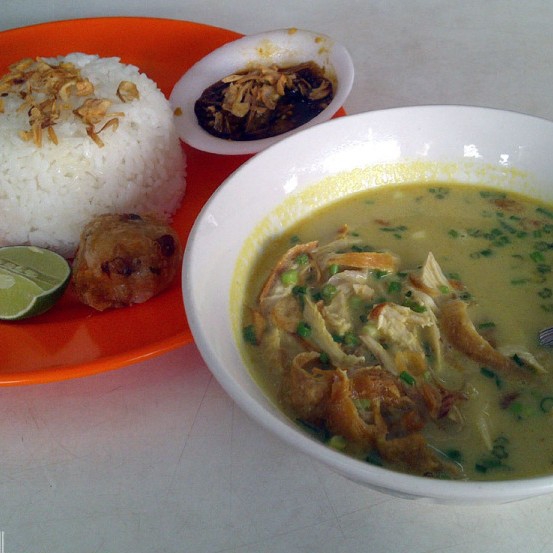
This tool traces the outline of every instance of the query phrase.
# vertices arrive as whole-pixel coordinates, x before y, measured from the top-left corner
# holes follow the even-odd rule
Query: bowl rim
[[[241,172],[264,163],[264,158],[273,155],[294,141],[306,140],[310,133],[329,131],[335,126],[346,125],[353,120],[361,121],[393,111],[399,116],[407,116],[414,111],[426,114],[442,115],[457,112],[471,113],[476,116],[489,115],[523,119],[536,125],[548,125],[553,138],[553,122],[543,118],[514,111],[467,105],[437,105],[410,106],[365,112],[329,121],[315,128],[303,130],[300,135],[296,135],[278,143],[248,160],[224,181],[207,202],[198,216],[190,234],[185,250],[183,261],[183,296],[188,319],[195,342],[207,366],[223,388],[240,407],[257,422],[285,442],[352,480],[382,492],[411,499],[430,500],[440,503],[461,504],[504,503],[546,494],[553,492],[553,474],[508,480],[490,481],[464,480],[460,481],[435,479],[398,472],[366,463],[340,453],[313,439],[292,424],[287,424],[244,390],[239,383],[226,370],[225,366],[213,352],[208,337],[204,335],[198,310],[201,299],[194,296],[193,284],[189,274],[193,266],[202,220],[207,216],[211,205],[234,184]],[[258,387],[241,357],[242,365],[255,386]]]
[[[352,58],[345,46],[324,33],[298,28],[281,28],[247,35],[227,43],[212,51],[192,65],[176,82],[169,96],[169,101],[174,111],[177,107],[183,112],[175,118],[178,133],[182,141],[199,150],[222,155],[240,155],[257,153],[297,132],[326,121],[336,114],[346,100],[352,88],[355,72]],[[233,141],[216,137],[203,129],[198,123],[193,110],[194,102],[208,86],[227,75],[244,68],[246,62],[238,60],[233,53],[266,40],[294,40],[306,38],[323,40],[328,49],[329,60],[337,77],[337,89],[333,99],[328,107],[311,120],[296,128],[276,136],[250,141]],[[211,66],[212,60],[225,58],[225,70],[213,71]],[[184,97],[184,102],[177,102],[177,97]]]

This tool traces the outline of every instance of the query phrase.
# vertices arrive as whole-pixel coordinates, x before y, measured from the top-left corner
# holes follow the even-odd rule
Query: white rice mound
[[[174,116],[167,100],[155,83],[134,66],[122,64],[118,58],[103,58],[93,55],[75,53],[63,57],[43,60],[51,64],[67,61],[73,63],[94,85],[94,96],[112,100],[106,121],[110,118],[109,113],[120,113],[117,129],[107,128],[99,135],[105,146],[100,147],[87,135],[86,126],[69,110],[70,115],[53,126],[59,142],[56,146],[44,132],[41,147],[22,139],[19,132],[30,128],[27,112],[17,113],[22,100],[14,94],[2,94],[3,108],[0,112],[0,245],[34,245],[49,248],[69,258],[74,255],[82,228],[95,215],[106,213],[157,213],[169,221],[181,202],[185,188],[185,159],[174,124]],[[124,103],[117,97],[116,92],[121,81],[131,81],[138,87],[139,99]],[[83,103],[79,98],[75,107]],[[94,126],[100,129],[102,122]]]

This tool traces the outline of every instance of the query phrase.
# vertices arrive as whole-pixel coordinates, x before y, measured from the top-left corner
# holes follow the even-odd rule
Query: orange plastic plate
[[[141,305],[99,313],[79,303],[70,289],[56,306],[46,314],[26,321],[0,324],[0,385],[40,383],[84,376],[116,368],[145,359],[188,343],[192,338],[185,316],[179,278],[169,290]],[[122,62],[136,65],[157,83],[168,98],[175,83],[186,70],[207,53],[240,35],[231,31],[190,22],[150,18],[96,18],[48,23],[0,32],[0,74],[4,73],[10,64],[26,57],[63,55],[74,52],[120,57]],[[184,145],[188,163],[187,189],[184,201],[173,222],[184,244],[197,214],[213,192],[229,174],[248,158],[205,154]]]

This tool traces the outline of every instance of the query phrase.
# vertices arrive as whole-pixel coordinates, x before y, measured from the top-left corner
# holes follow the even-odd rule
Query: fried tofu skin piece
[[[466,303],[460,300],[451,300],[442,306],[440,318],[441,332],[453,347],[475,361],[503,372],[503,373],[521,377],[523,374],[512,359],[497,350],[479,334],[469,316]]]
[[[120,214],[104,214],[95,218],[86,225],[81,234],[80,243],[73,264],[73,285],[80,301],[100,311],[110,308],[117,308],[144,302],[161,292],[169,286],[180,271],[182,256],[182,249],[178,236],[174,230],[163,221],[152,215]]]

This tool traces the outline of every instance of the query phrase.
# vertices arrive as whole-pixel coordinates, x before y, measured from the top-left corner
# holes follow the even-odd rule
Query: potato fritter
[[[154,215],[120,214],[106,214],[96,217],[86,225],[81,234],[80,243],[73,264],[73,284],[80,301],[100,311],[110,308],[116,308],[144,302],[167,288],[179,272],[182,259],[182,248],[176,231]]]

